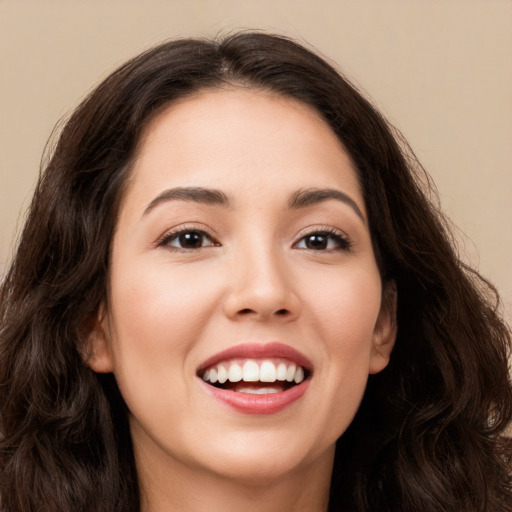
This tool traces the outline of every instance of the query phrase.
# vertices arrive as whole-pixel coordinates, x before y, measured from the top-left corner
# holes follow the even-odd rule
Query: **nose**
[[[283,256],[272,250],[259,250],[255,251],[245,251],[235,258],[230,269],[229,286],[224,304],[225,314],[231,319],[239,321],[244,320],[265,321],[274,320],[284,322],[295,320],[300,314],[300,301],[295,289],[293,275]]]

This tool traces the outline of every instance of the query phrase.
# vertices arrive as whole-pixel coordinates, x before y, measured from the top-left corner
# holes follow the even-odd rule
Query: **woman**
[[[510,446],[504,432],[512,417],[512,397],[507,364],[511,335],[495,310],[496,290],[458,260],[443,218],[421,189],[422,170],[372,106],[326,62],[287,38],[259,33],[242,33],[218,41],[184,40],[165,43],[135,58],[113,73],[78,107],[65,126],[38,185],[15,259],[1,288],[0,393],[2,427],[0,493],[4,512],[44,510],[103,511],[211,510],[368,511],[511,511]]]

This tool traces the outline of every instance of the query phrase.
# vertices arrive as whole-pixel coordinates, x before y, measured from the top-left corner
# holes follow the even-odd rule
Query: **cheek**
[[[127,269],[126,276],[114,275],[112,281],[112,299],[117,335],[128,335],[137,332],[141,343],[155,344],[160,340],[169,344],[172,338],[172,347],[180,346],[180,342],[194,335],[194,330],[200,328],[202,319],[212,313],[211,309],[215,306],[215,287],[198,272],[188,271],[181,267],[176,268],[164,265],[155,264],[145,267],[139,266],[135,269]]]
[[[346,430],[358,409],[367,384],[374,329],[379,314],[381,298],[381,287],[378,272],[370,269],[352,269],[346,272],[336,272],[328,278],[318,275],[314,285],[309,290],[309,308],[311,335],[318,339],[317,348],[323,352],[322,365],[316,369],[316,384],[322,391],[323,401],[317,404],[319,418],[329,418],[324,426],[328,438],[333,442]]]
[[[158,443],[163,439],[185,439],[185,425],[197,425],[197,420],[191,423],[195,411],[199,410],[191,376],[195,373],[190,356],[217,306],[219,284],[206,279],[202,271],[153,261],[147,265],[118,265],[111,277],[111,304],[110,319],[112,350],[115,377],[124,400],[131,413],[132,433],[139,441],[148,436]],[[170,421],[171,417],[180,421]],[[180,444],[173,441],[169,445]]]
[[[153,264],[131,268],[119,266],[111,279],[111,307],[109,326],[111,333],[113,358],[116,378],[124,394],[137,387],[154,395],[154,389],[165,389],[169,391],[183,384],[183,372],[192,370],[186,367],[187,357],[215,309],[218,302],[214,285],[203,279],[200,272],[191,272],[166,265]]]
[[[304,282],[304,295],[307,299],[308,306],[314,319],[315,328],[320,334],[332,354],[348,352],[353,353],[366,353],[371,345],[373,331],[379,314],[381,301],[381,282],[377,269],[372,265],[364,266],[360,265],[341,269],[334,269],[330,272],[320,273]]]

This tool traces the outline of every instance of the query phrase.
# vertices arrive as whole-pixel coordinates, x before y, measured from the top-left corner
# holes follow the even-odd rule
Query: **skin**
[[[151,122],[143,135],[127,192],[123,200],[113,244],[108,304],[103,305],[89,339],[91,356],[88,363],[96,372],[113,372],[130,411],[130,423],[145,512],[170,511],[326,511],[335,444],[357,412],[369,375],[385,368],[395,339],[393,311],[382,306],[383,288],[373,252],[362,193],[351,160],[329,126],[310,107],[265,91],[230,88],[203,91],[171,105]],[[313,362],[314,372],[308,389],[301,399],[277,414],[247,415],[231,409],[208,395],[196,374],[200,364],[216,353],[241,343],[265,343],[277,340],[300,351]],[[229,197],[229,206],[178,199],[155,201],[165,190],[177,187],[200,187],[219,190]],[[299,208],[290,208],[289,197],[299,189],[330,188],[346,194],[354,204],[331,198]],[[209,232],[196,249],[182,249],[177,238],[161,242],[174,228]],[[306,244],[304,236],[328,229],[350,239],[350,249],[330,237],[328,247],[317,251]]]

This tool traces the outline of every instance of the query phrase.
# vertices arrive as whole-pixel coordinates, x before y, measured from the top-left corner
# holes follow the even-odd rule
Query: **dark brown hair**
[[[510,471],[511,447],[503,433],[512,418],[512,397],[507,360],[510,350],[510,333],[496,311],[496,290],[458,259],[451,236],[435,203],[429,200],[423,172],[412,153],[365,98],[323,59],[296,43],[280,36],[254,32],[241,33],[215,41],[190,39],[167,42],[136,57],[114,72],[85,99],[66,123],[37,187],[15,257],[0,290],[0,491],[2,512],[67,511],[137,512],[141,506],[125,406],[112,375],[96,375],[83,362],[83,344],[91,318],[106,295],[110,248],[120,203],[142,130],[161,108],[200,89],[233,86],[268,89],[310,105],[323,116],[355,162],[365,198],[373,244],[383,280],[394,279],[398,290],[398,338],[388,369],[371,377],[358,414],[338,443],[331,487],[330,511],[387,512],[469,512],[512,511]]]

